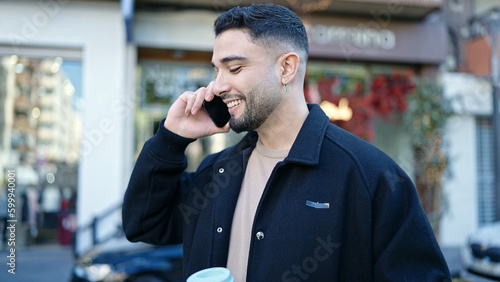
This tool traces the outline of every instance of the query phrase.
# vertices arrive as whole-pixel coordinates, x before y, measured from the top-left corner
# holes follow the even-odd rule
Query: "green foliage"
[[[443,195],[442,190],[442,178],[444,173],[447,172],[449,159],[446,153],[443,149],[444,145],[443,138],[447,122],[452,114],[451,103],[444,95],[442,86],[437,81],[428,79],[417,82],[417,87],[415,93],[407,97],[408,109],[404,116],[403,121],[405,127],[411,137],[411,144],[413,151],[415,170],[415,182],[421,203],[437,236],[438,233],[440,219],[444,212],[446,200]]]
[[[443,88],[437,81],[428,79],[417,82],[417,88],[415,93],[407,97],[408,110],[404,118],[405,125],[412,137],[412,145],[416,147],[425,147],[432,143],[437,139],[441,139],[448,119],[452,114],[450,101],[444,97]]]

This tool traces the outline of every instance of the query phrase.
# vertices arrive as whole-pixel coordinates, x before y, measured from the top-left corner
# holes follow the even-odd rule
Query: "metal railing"
[[[81,227],[78,227],[74,233],[73,248],[73,252],[76,258],[88,251],[97,245],[104,243],[111,239],[118,237],[123,236],[123,231],[121,221],[121,217],[122,203],[111,207],[100,214],[94,217],[90,223]],[[87,246],[83,251],[78,249],[82,243]]]

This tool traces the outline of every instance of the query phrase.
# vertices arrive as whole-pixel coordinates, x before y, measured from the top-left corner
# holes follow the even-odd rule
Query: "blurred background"
[[[475,253],[470,236],[500,221],[500,121],[498,112],[500,8],[499,0],[288,0],[266,1],[227,0],[125,0],[119,1],[18,0],[0,2],[0,184],[0,216],[6,219],[16,219],[15,244],[19,266],[17,276],[8,275],[8,242],[2,241],[0,278],[18,279],[27,273],[32,258],[46,258],[46,262],[31,271],[38,279],[18,281],[67,281],[74,271],[73,266],[90,251],[121,236],[121,202],[137,155],[145,141],[154,134],[173,101],[183,92],[207,85],[215,75],[210,65],[213,42],[213,22],[220,13],[234,6],[246,6],[252,3],[272,3],[287,6],[299,15],[307,28],[310,41],[310,55],[304,88],[307,102],[320,104],[332,122],[381,148],[401,165],[414,181],[425,211],[456,278],[475,280],[467,273],[461,252],[469,252],[473,261],[488,269],[490,275],[500,274],[500,243],[494,247],[491,238],[479,244],[480,254]],[[189,169],[195,169],[203,157],[237,142],[242,135],[232,133],[200,139],[188,147]],[[15,217],[2,213],[8,206],[9,192],[15,193]],[[15,176],[15,191],[8,190],[13,171]],[[57,278],[49,276],[53,269],[59,269]],[[500,238],[499,228],[488,233]]]

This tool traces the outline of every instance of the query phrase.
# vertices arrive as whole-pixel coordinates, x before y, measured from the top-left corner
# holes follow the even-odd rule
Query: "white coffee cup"
[[[187,280],[187,282],[234,282],[234,279],[228,269],[223,267],[213,267],[207,269],[201,270],[191,275]]]

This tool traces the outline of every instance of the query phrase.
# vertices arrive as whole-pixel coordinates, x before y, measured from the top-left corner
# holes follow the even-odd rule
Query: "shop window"
[[[81,110],[77,106],[81,96],[80,87],[82,65],[79,60],[66,60],[57,56],[58,52],[54,51],[54,56],[40,57],[36,51],[20,49],[20,55],[11,55],[0,47],[0,170],[5,177],[7,170],[14,170],[16,174],[16,219],[20,221],[16,244],[22,246],[32,244],[57,243],[59,231],[58,218],[62,213],[74,215],[75,211],[78,177],[79,148],[81,132]],[[69,208],[62,210],[63,205]],[[64,205],[65,201],[72,205]]]
[[[478,198],[478,218],[479,226],[494,222],[496,218],[496,203],[497,195],[495,189],[495,182],[494,139],[493,121],[492,118],[484,117],[479,117],[476,122],[477,128],[476,140],[477,148],[477,162],[478,184],[477,188]]]
[[[392,123],[391,117],[397,116],[406,110],[406,101],[405,96],[415,89],[411,79],[413,74],[412,68],[408,66],[357,64],[349,64],[334,62],[322,62],[313,60],[308,62],[305,91],[306,100],[310,103],[318,103],[330,118],[331,122],[368,141],[373,142],[376,136],[373,127],[374,120],[381,117]]]
[[[168,63],[144,62],[140,64],[141,86],[140,96],[141,108],[165,110],[185,91],[193,91],[201,87],[208,85],[215,75],[213,69],[208,65]]]

